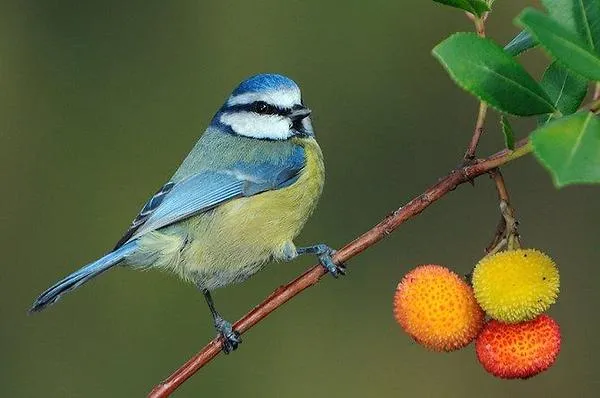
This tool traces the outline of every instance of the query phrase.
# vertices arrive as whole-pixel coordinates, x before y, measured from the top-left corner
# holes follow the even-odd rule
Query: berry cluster
[[[501,252],[484,257],[475,267],[472,277],[472,287],[451,270],[439,265],[422,265],[407,273],[398,285],[394,299],[394,315],[399,324],[415,341],[431,350],[448,352],[464,347],[476,339],[476,351],[478,360],[489,373],[502,378],[529,378],[547,369],[555,362],[560,348],[560,332],[558,324],[548,315],[543,314],[557,299],[559,287],[559,275],[555,264],[548,256],[539,251],[530,249],[518,249]]]

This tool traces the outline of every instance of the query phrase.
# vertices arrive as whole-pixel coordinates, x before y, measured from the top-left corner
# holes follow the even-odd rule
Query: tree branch
[[[506,248],[511,249],[520,248],[520,239],[518,231],[518,222],[515,217],[515,211],[510,202],[509,194],[502,174],[498,168],[489,172],[496,186],[500,204],[500,210],[501,214],[499,223],[494,238],[486,249],[486,254],[493,254]]]
[[[474,132],[464,157],[465,163],[475,159],[475,154],[481,135],[483,134],[486,115],[488,106],[485,102],[481,101],[479,107],[479,109],[475,127]]]
[[[524,139],[518,142],[513,151],[505,149],[483,160],[475,160],[472,164],[461,167],[452,171],[424,192],[413,199],[409,203],[393,212],[371,229],[336,252],[333,259],[337,264],[347,261],[383,239],[402,224],[420,213],[434,202],[453,190],[459,185],[469,181],[498,167],[531,152],[532,148],[528,140]],[[315,265],[286,285],[278,288],[266,299],[233,325],[234,329],[242,334],[251,328],[289,300],[309,287],[316,284],[327,273],[321,265]],[[210,342],[199,352],[178,369],[167,379],[158,385],[150,392],[149,397],[154,398],[167,397],[196,372],[220,353],[222,348],[222,342],[220,338],[215,338]]]
[[[483,134],[488,105],[484,101],[480,101],[478,114],[473,135],[464,156],[464,161],[469,162],[476,158],[475,154],[481,135]],[[472,20],[474,24],[476,32],[482,38],[486,37],[485,27],[485,23],[489,14],[490,13],[486,13],[480,18],[468,12],[466,14],[468,18]]]

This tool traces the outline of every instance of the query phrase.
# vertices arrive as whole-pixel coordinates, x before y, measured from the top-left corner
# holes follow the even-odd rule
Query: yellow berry
[[[551,258],[538,250],[530,249],[520,249],[501,252],[482,258],[474,269],[472,281],[475,296],[478,302],[490,317],[503,322],[514,323],[532,319],[548,309],[556,300],[559,290],[559,275],[557,267]]]
[[[438,265],[422,265],[409,272],[398,285],[394,299],[394,313],[396,319],[403,329],[419,343],[428,348],[435,351],[452,351],[463,347],[470,343],[477,335],[483,325],[484,313],[475,300],[471,287],[450,270]]]

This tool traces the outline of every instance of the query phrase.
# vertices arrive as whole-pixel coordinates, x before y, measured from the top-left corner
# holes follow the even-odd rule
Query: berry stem
[[[493,254],[503,249],[514,250],[521,247],[518,229],[518,222],[515,217],[515,211],[510,202],[510,197],[502,174],[498,167],[490,171],[490,176],[494,181],[497,189],[500,205],[501,218],[498,225],[494,238],[485,250],[489,254]]]

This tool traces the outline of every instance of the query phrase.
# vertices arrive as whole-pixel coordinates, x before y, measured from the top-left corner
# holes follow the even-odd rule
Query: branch
[[[453,190],[459,185],[469,181],[498,167],[531,152],[532,148],[528,140],[524,139],[518,142],[513,151],[505,149],[483,160],[477,160],[470,164],[454,170],[404,206],[391,213],[377,225],[336,252],[332,260],[338,264],[347,261],[383,239],[402,224],[420,213],[434,202]],[[248,330],[296,295],[318,282],[327,273],[322,265],[315,265],[287,285],[278,288],[266,299],[234,324],[233,328],[241,334]],[[149,398],[156,398],[167,397],[196,372],[220,353],[222,348],[222,340],[218,337],[210,342],[199,352],[184,364],[167,379],[155,387],[149,394]]]
[[[475,159],[475,154],[481,135],[483,134],[488,105],[484,101],[480,101],[479,109],[473,135],[464,156],[464,161],[469,162]],[[486,37],[485,26],[485,22],[489,14],[490,13],[486,13],[480,18],[472,14],[467,12],[467,17],[473,21],[477,34],[482,38]]]
[[[475,153],[481,136],[484,130],[484,125],[488,107],[485,102],[481,101],[479,107],[478,116],[476,122],[473,135],[470,142],[464,157],[465,163],[475,159]]]
[[[518,231],[518,222],[515,217],[515,210],[511,205],[508,191],[502,174],[499,169],[490,170],[490,174],[495,183],[497,189],[500,205],[501,217],[494,238],[486,249],[486,254],[493,254],[505,248],[512,249],[520,248],[520,239]]]

